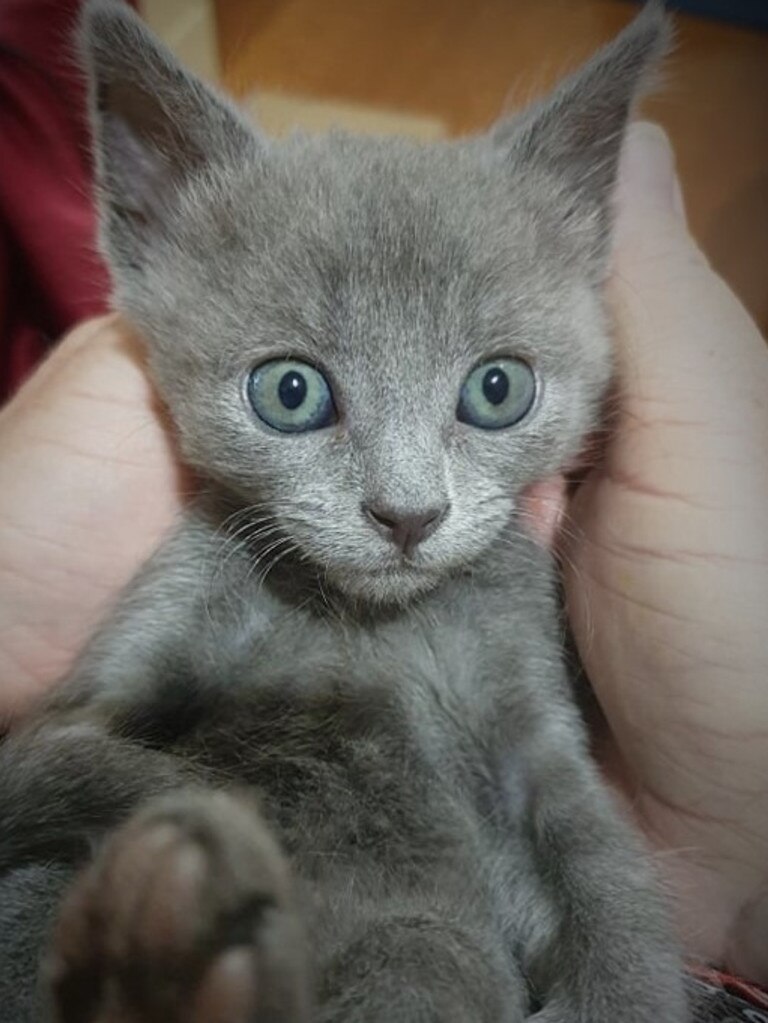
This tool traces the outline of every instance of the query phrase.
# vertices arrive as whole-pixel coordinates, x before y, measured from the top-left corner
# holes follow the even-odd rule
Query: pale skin
[[[671,152],[662,133],[650,125],[634,126],[622,162],[614,259],[608,293],[616,324],[620,390],[617,417],[606,454],[566,504],[561,480],[546,480],[526,498],[541,541],[558,545],[563,555],[570,617],[581,654],[607,720],[605,766],[654,846],[677,903],[681,932],[691,955],[725,965],[751,979],[768,981],[768,419],[768,351],[759,332],[735,297],[712,271],[688,234]],[[173,522],[193,484],[180,468],[166,424],[147,380],[141,345],[115,316],[85,323],[69,335],[0,416],[0,717],[12,721],[61,675],[117,592]]]

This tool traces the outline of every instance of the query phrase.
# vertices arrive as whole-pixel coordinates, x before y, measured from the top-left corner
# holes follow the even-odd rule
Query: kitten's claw
[[[134,817],[111,837],[93,864],[80,876],[64,902],[56,930],[49,972],[56,1021],[67,1023],[264,1023],[277,1019],[298,1023],[307,1019],[309,1010],[302,935],[291,903],[287,870],[282,857],[253,804],[222,793],[189,791],[162,798]]]

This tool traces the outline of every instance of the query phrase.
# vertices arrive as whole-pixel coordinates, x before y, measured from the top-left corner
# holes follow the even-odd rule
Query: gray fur
[[[276,1007],[264,993],[248,1019],[325,1023],[616,1023],[682,1023],[687,1017],[679,958],[648,856],[621,817],[593,766],[563,660],[555,575],[549,557],[527,538],[515,501],[523,486],[567,464],[595,422],[612,369],[600,288],[606,269],[612,188],[623,129],[639,90],[666,45],[666,21],[655,3],[549,100],[479,137],[431,146],[337,135],[272,142],[247,127],[232,108],[182,71],[129,11],[100,1],[89,8],[80,39],[93,93],[104,248],[114,275],[116,302],[147,338],[152,374],[204,489],[179,527],[129,588],[49,708],[0,747],[0,871],[48,920],[50,885],[31,885],[25,872],[50,863],[63,874],[93,859],[67,903],[49,962],[54,1018],[62,1022],[184,1020],[201,975],[201,949],[222,948],[222,914],[245,899],[248,850],[276,835],[293,876],[293,896],[274,895],[276,912],[303,928],[307,942],[280,946],[308,996]],[[139,920],[109,876],[123,858],[138,872],[157,821],[207,863],[203,941],[166,968],[125,939],[139,959],[110,961],[84,921]],[[243,393],[252,366],[273,356],[295,356],[321,366],[333,382],[341,416],[338,425],[309,434],[278,435],[255,418]],[[514,428],[489,433],[456,421],[461,382],[477,362],[501,354],[524,356],[534,366],[540,391],[533,412]],[[406,562],[360,510],[367,501],[415,511],[450,503],[448,515]],[[261,908],[237,916],[264,976],[280,932]],[[200,800],[199,788],[234,784],[260,794],[260,810]],[[98,852],[103,836],[141,806],[143,811]],[[19,972],[11,966],[0,975],[0,1003]],[[153,969],[176,977],[159,1000]],[[32,1023],[21,1007],[7,1023]]]

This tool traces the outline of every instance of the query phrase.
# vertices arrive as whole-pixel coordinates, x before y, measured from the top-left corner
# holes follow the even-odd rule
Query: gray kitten
[[[0,1002],[5,1023],[45,1019],[68,1023],[519,1023],[680,1023],[687,1018],[680,960],[647,854],[621,818],[591,759],[564,663],[556,581],[550,558],[527,538],[516,500],[523,487],[568,463],[595,424],[612,367],[601,293],[609,246],[612,192],[623,131],[635,98],[665,47],[668,26],[656,3],[547,100],[479,137],[428,146],[339,135],[272,142],[252,130],[232,107],[184,72],[127,9],[100,2],[89,7],[81,37],[92,88],[104,248],[113,271],[116,302],[147,338],[152,375],[177,428],[183,455],[204,481],[201,496],[121,599],[52,704],[0,747]]]

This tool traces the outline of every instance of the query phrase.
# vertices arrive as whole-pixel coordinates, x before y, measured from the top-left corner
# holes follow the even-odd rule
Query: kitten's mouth
[[[378,575],[398,575],[402,573],[411,574],[420,574],[427,570],[428,566],[422,563],[418,563],[412,559],[404,557],[400,559],[375,568],[371,569],[371,574]]]
[[[427,562],[404,558],[400,558],[375,565],[370,565],[353,571],[345,570],[334,574],[340,589],[353,597],[379,604],[402,604],[434,588],[439,582],[442,573]]]
[[[371,567],[366,573],[372,578],[381,578],[394,580],[401,579],[413,581],[420,579],[434,578],[439,572],[438,568],[427,558],[401,555],[376,566]]]

